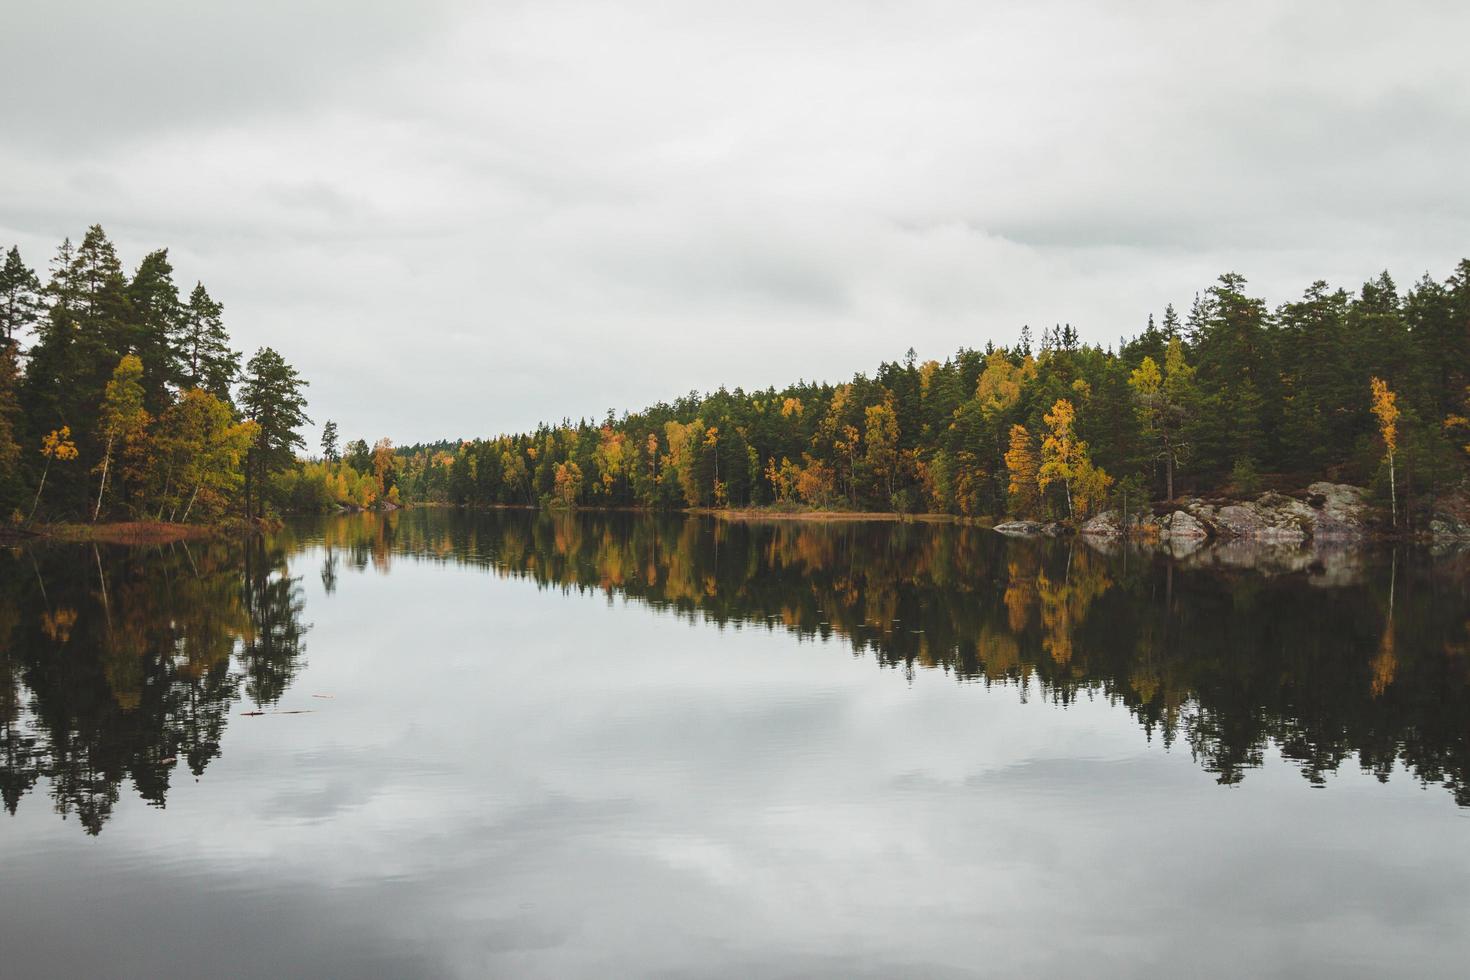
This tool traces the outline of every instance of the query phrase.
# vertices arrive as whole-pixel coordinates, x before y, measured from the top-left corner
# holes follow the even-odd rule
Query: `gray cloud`
[[[163,3],[23,5],[0,36],[0,74],[10,94],[0,155],[0,235],[41,266],[59,238],[101,220],[131,259],[167,243],[182,279],[203,278],[220,297],[241,346],[278,345],[312,382],[312,415],[338,418],[347,433],[408,439],[493,433],[718,386],[782,384],[799,376],[839,379],[915,346],[923,357],[1014,338],[1021,325],[1072,321],[1086,338],[1108,343],[1232,269],[1277,303],[1319,277],[1351,287],[1387,266],[1401,281],[1447,272],[1470,240],[1470,200],[1458,190],[1470,150],[1470,79],[1459,48],[1470,14],[1452,3],[1338,4],[1332,12],[1260,2],[1203,8],[1156,3],[985,5],[963,3],[507,4],[279,3],[221,8]]]

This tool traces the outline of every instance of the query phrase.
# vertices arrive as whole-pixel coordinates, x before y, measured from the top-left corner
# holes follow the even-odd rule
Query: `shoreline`
[[[188,524],[154,521],[113,521],[94,524],[66,522],[36,524],[29,528],[0,528],[0,544],[12,546],[30,543],[84,543],[130,545],[160,545],[178,542],[261,532],[273,528],[246,524],[242,519],[218,524]]]

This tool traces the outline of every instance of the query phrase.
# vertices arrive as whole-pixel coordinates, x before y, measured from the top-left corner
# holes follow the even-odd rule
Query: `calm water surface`
[[[700,518],[428,511],[303,522],[264,542],[132,549],[52,546],[0,552],[0,558],[0,975],[11,976],[1042,976],[1464,976],[1470,940],[1470,564],[1464,553],[1292,554],[1213,550],[1169,559],[1067,543],[1011,542],[978,528],[878,524],[724,525]]]

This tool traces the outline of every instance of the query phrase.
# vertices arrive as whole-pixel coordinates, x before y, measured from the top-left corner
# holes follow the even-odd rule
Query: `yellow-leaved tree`
[[[1009,479],[1008,490],[1013,512],[1020,516],[1030,516],[1035,513],[1039,497],[1037,474],[1038,467],[1033,438],[1024,426],[1017,424],[1011,427],[1009,437],[1009,448],[1004,457]]]
[[[1075,431],[1075,408],[1068,399],[1058,399],[1044,418],[1049,430],[1042,443],[1041,464],[1037,472],[1037,484],[1041,492],[1059,481],[1064,487],[1069,517],[1085,516],[1104,499],[1112,478],[1091,463],[1086,442],[1078,438]]]
[[[71,437],[70,426],[63,426],[59,429],[53,430],[43,438],[40,451],[46,461],[27,522],[33,519],[52,461],[66,462],[78,458],[79,453]]]
[[[890,392],[882,403],[869,406],[865,409],[865,463],[872,475],[883,483],[884,493],[883,502],[886,507],[892,499],[898,460],[898,445],[899,431],[893,396]]]
[[[167,508],[170,520],[187,521],[202,497],[205,510],[213,515],[224,511],[227,496],[239,488],[243,480],[242,461],[259,434],[258,424],[248,420],[236,422],[228,404],[197,387],[184,392],[178,401],[162,414],[152,438],[150,457],[151,467],[163,480],[157,517],[161,520]]]
[[[108,479],[109,469],[115,447],[120,444],[130,444],[142,440],[150,418],[144,407],[143,368],[141,361],[136,355],[128,354],[121,358],[106,386],[101,411],[102,432],[106,437],[103,459],[99,465],[101,476],[97,501],[94,509],[93,522],[98,519]]]
[[[1025,356],[1019,366],[1012,363],[1008,355],[1003,351],[995,350],[987,357],[984,368],[978,380],[975,396],[983,413],[989,417],[1008,410],[1018,402],[1024,385],[1036,376],[1035,362],[1029,355]]]
[[[1140,366],[1131,373],[1129,383],[1134,393],[1137,413],[1145,434],[1153,439],[1157,447],[1157,457],[1163,461],[1165,468],[1167,500],[1174,499],[1174,475],[1176,467],[1185,458],[1188,448],[1183,437],[1188,419],[1194,371],[1186,362],[1180,340],[1177,336],[1171,338],[1165,356],[1165,367],[1162,371],[1152,357],[1145,357]]]
[[[1378,421],[1380,434],[1385,448],[1385,460],[1389,466],[1392,525],[1397,526],[1395,457],[1397,448],[1397,422],[1399,415],[1395,394],[1381,378],[1373,377],[1370,381],[1372,404],[1372,411]]]

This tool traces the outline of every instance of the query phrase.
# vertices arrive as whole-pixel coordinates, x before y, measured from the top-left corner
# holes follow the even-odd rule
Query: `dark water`
[[[1206,552],[1170,559],[1060,543],[1010,542],[982,529],[924,525],[722,525],[702,519],[420,511],[297,524],[268,542],[142,548],[40,547],[0,556],[0,975],[27,976],[1111,976],[1463,976],[1470,952],[1470,565],[1466,555]]]

